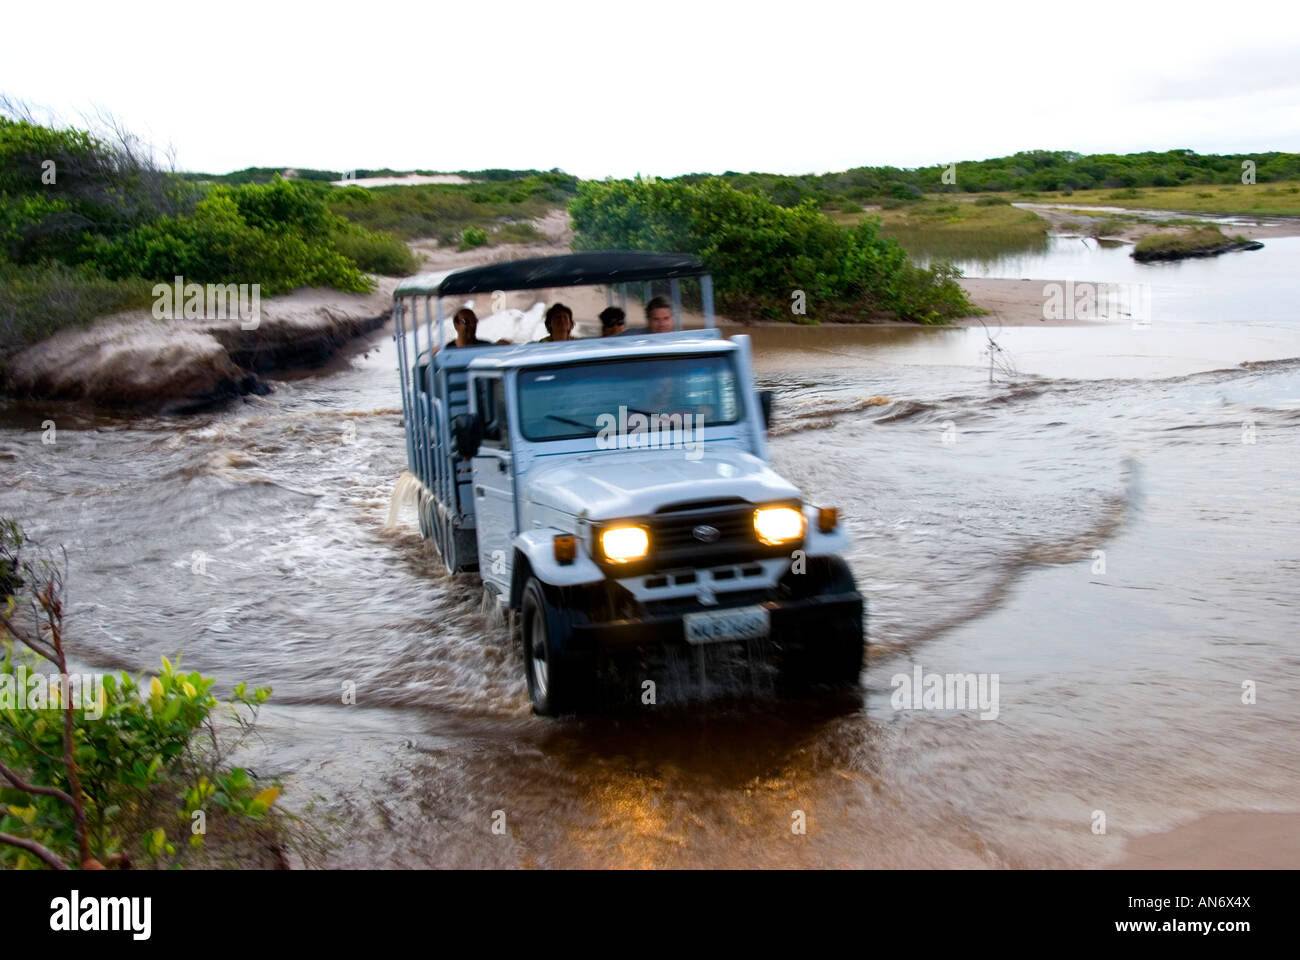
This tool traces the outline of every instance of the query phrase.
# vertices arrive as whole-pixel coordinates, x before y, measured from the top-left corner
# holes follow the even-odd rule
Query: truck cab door
[[[510,445],[510,428],[504,381],[500,375],[471,374],[471,408],[480,418],[483,426],[482,439],[478,452],[472,459],[473,498],[476,521],[480,579],[504,594],[509,594],[513,551],[512,545],[517,531],[513,460]]]

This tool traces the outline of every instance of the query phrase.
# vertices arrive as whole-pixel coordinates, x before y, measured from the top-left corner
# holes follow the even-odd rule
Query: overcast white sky
[[[936,1],[861,5],[806,0],[785,3],[615,2],[314,3],[74,2],[8,4],[0,44],[0,90],[76,122],[84,111],[106,108],[160,147],[174,146],[179,168],[221,173],[249,166],[410,169],[559,168],[586,177],[758,170],[794,173],[883,164],[906,166],[992,157],[1034,147],[1111,153],[1187,146],[1199,152],[1300,151],[1300,21],[1294,2],[1193,6],[1128,2],[956,4],[950,10]]]

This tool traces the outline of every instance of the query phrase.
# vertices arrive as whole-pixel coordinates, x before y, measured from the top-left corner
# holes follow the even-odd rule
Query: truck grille
[[[672,550],[727,544],[757,543],[753,528],[753,508],[731,509],[724,511],[711,510],[656,517],[652,524],[652,542],[661,550]],[[696,529],[709,530],[717,530],[716,536],[709,534],[702,538],[696,536]]]
[[[785,553],[800,546],[794,543],[773,547],[760,544],[753,526],[754,505],[742,502],[738,504],[698,509],[662,511],[649,518],[652,565],[657,570],[740,562]]]

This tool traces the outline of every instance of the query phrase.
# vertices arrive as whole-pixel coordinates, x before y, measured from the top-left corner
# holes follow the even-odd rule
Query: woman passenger
[[[569,341],[573,339],[572,334],[574,324],[572,311],[562,303],[556,302],[546,312],[544,322],[549,335],[538,342],[556,342]]]

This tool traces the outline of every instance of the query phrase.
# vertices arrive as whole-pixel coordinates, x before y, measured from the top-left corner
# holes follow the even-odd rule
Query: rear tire
[[[520,622],[526,680],[534,711],[540,715],[552,717],[576,712],[589,704],[594,691],[596,672],[594,658],[574,651],[572,633],[573,619],[572,614],[548,598],[546,590],[536,577],[529,577],[522,596]]]
[[[453,522],[449,512],[444,517],[440,527],[441,537],[440,554],[448,574],[453,575],[459,571],[459,559]]]

